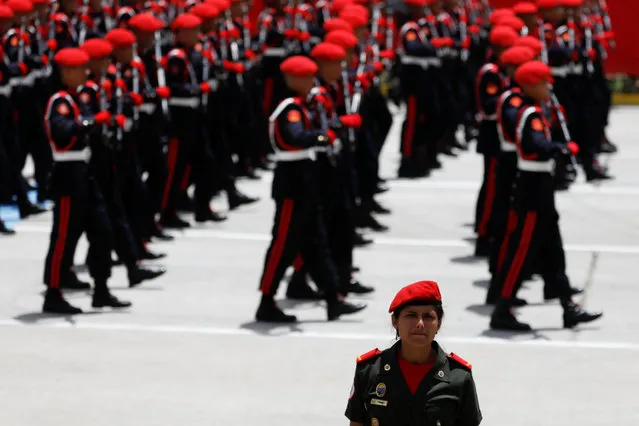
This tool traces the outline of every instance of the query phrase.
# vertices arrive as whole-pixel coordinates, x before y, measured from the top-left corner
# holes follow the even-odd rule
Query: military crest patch
[[[287,115],[287,119],[288,121],[293,123],[300,122],[301,120],[301,116],[300,112],[296,110],[291,110]]]

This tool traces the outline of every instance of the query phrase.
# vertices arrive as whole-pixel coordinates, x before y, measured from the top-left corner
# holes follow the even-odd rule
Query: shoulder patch
[[[455,354],[451,352],[452,353],[448,354],[448,358],[465,367],[469,370],[473,369],[472,368],[472,365],[468,362],[462,358]]]
[[[487,94],[492,95],[498,94],[499,88],[496,84],[492,83],[489,83],[486,88],[486,90]]]
[[[300,122],[301,120],[301,113],[297,110],[290,110],[287,115],[287,119],[288,121],[293,123]]]
[[[565,42],[569,42],[570,40],[570,34],[567,32],[566,32],[561,36],[563,41]]]
[[[544,125],[541,119],[539,118],[534,118],[531,122],[531,126],[533,130],[538,131],[543,131],[544,129]]]
[[[68,105],[64,102],[62,102],[58,105],[57,110],[57,112],[62,115],[67,115],[70,113],[70,109]]]
[[[522,98],[518,96],[512,96],[509,103],[512,106],[517,108],[521,106],[523,102]]]
[[[80,101],[85,104],[89,104],[91,100],[91,97],[89,93],[87,92],[81,92],[79,96]]]
[[[409,41],[413,41],[417,39],[417,34],[415,30],[411,29],[406,34],[406,40]]]
[[[376,348],[372,350],[361,355],[357,358],[357,363],[360,363],[377,356],[383,352]]]

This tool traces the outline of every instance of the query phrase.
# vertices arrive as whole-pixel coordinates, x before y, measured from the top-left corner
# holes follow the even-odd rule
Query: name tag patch
[[[374,398],[370,401],[371,406],[372,405],[374,405],[386,407],[388,405],[388,401]]]

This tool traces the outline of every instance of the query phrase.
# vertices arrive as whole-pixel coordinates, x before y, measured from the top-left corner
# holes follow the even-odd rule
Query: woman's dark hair
[[[444,311],[441,303],[425,302],[416,302],[401,306],[394,311],[393,310],[392,316],[397,320],[400,314],[403,309],[409,306],[433,306],[438,317],[440,328],[442,323],[444,315]],[[399,333],[396,329],[396,339],[399,339]]]

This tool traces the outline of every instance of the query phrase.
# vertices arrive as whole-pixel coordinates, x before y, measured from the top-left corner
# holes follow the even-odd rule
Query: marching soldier
[[[272,234],[273,239],[267,251],[260,287],[262,298],[256,314],[257,321],[278,322],[296,322],[296,317],[285,313],[276,306],[274,297],[283,275],[297,254],[301,254],[315,283],[323,290],[327,305],[328,320],[334,320],[345,314],[351,314],[364,309],[366,305],[355,305],[340,299],[338,295],[338,275],[327,242],[323,211],[319,197],[320,174],[316,161],[318,148],[331,149],[336,138],[335,131],[331,128],[317,129],[312,127],[311,114],[315,113],[309,104],[309,96],[318,68],[312,60],[302,56],[293,56],[282,63],[281,70],[285,76],[287,86],[298,95],[285,99],[271,115],[269,132],[276,155],[277,165],[274,174],[272,195],[276,203],[276,211]]]
[[[88,260],[89,271],[94,280],[93,307],[110,307],[119,308],[131,306],[129,302],[120,301],[110,293],[106,284],[111,272],[111,229],[104,201],[95,181],[89,172],[88,162],[92,153],[87,141],[91,133],[98,129],[97,125],[106,123],[110,118],[109,111],[101,111],[95,115],[78,100],[76,89],[86,82],[86,65],[90,57],[78,48],[64,48],[53,57],[60,70],[63,84],[67,89],[56,93],[50,98],[45,115],[45,125],[52,149],[54,163],[51,180],[51,194],[55,203],[53,224],[45,267],[44,280],[48,287],[44,299],[43,311],[64,314],[77,314],[83,311],[69,304],[62,295],[61,284],[69,278],[65,273],[72,266],[76,245],[82,233],[86,231],[90,246]]]
[[[477,198],[475,221],[477,236],[475,256],[488,256],[490,252],[490,237],[489,230],[495,193],[495,180],[498,157],[500,150],[496,117],[495,113],[498,99],[507,87],[507,79],[500,66],[499,59],[504,50],[512,46],[519,36],[511,27],[499,26],[491,30],[489,38],[493,55],[490,59],[479,71],[476,78],[477,108],[477,116],[479,124],[479,132],[477,142],[477,152],[481,153],[484,159],[484,170],[482,184]]]
[[[516,124],[517,162],[518,173],[509,215],[514,215],[504,241],[506,245],[504,260],[497,273],[497,285],[500,290],[500,298],[491,317],[490,327],[494,329],[521,331],[530,331],[530,326],[517,320],[511,312],[512,303],[524,275],[529,269],[533,261],[540,259],[541,274],[547,284],[544,293],[546,299],[559,298],[563,311],[563,326],[570,329],[580,323],[589,322],[600,318],[602,313],[589,313],[572,301],[573,290],[565,271],[565,255],[559,227],[554,194],[554,155],[575,155],[579,148],[575,142],[570,141],[566,144],[553,141],[550,136],[549,124],[542,112],[541,105],[550,99],[549,84],[553,70],[541,61],[531,61],[519,67],[513,77],[525,94]]]

